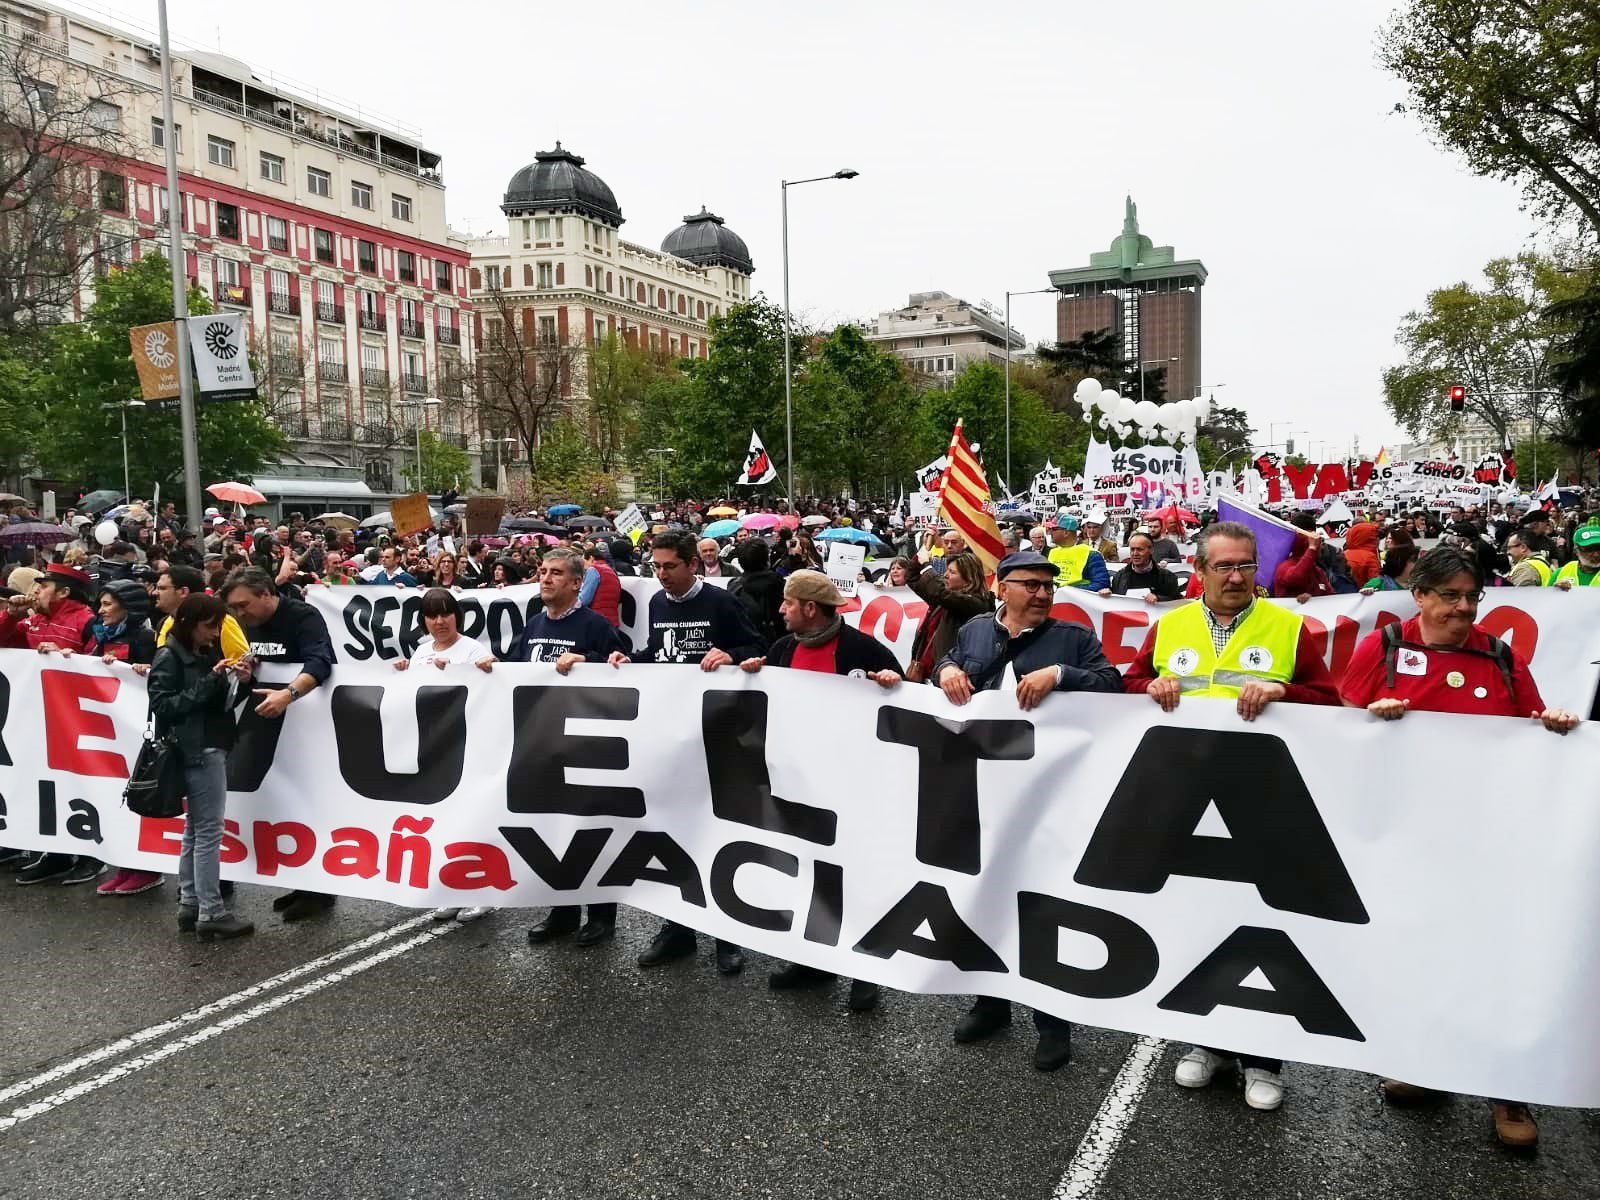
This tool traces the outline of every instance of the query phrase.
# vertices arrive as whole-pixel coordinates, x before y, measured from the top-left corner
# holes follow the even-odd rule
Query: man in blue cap
[[[1122,676],[1106,658],[1097,635],[1086,626],[1058,621],[1051,617],[1058,566],[1031,549],[1006,555],[996,568],[1001,605],[996,614],[975,617],[962,625],[950,654],[935,666],[933,677],[952,703],[964,706],[975,692],[1013,687],[1020,709],[1033,710],[1053,691],[1122,692]],[[980,997],[954,1029],[955,1041],[966,1044],[986,1038],[1011,1024],[1010,1002],[1000,998]],[[1055,1071],[1070,1060],[1070,1022],[1035,1010],[1034,1021],[1039,1037],[1033,1064],[1042,1071]]]

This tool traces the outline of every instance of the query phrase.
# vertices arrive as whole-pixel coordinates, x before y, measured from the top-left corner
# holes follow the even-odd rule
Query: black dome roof
[[[614,226],[618,226],[624,221],[613,193],[607,184],[595,174],[584,167],[585,159],[563,149],[558,140],[554,149],[537,153],[535,162],[521,169],[511,178],[503,197],[502,210],[509,217],[525,215],[535,209],[552,209],[575,211]]]
[[[660,247],[662,251],[701,265],[727,267],[750,275],[754,269],[748,249],[743,239],[725,226],[723,219],[702,207],[700,213],[683,217],[684,223],[665,238]]]

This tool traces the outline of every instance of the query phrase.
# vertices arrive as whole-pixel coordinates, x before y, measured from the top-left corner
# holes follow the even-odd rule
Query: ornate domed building
[[[508,342],[537,350],[557,376],[563,399],[585,395],[583,348],[611,335],[670,358],[705,357],[707,321],[748,298],[754,265],[745,242],[718,216],[703,207],[665,237],[658,250],[621,239],[622,210],[610,186],[576,154],[557,143],[510,176],[500,205],[508,221],[507,236],[472,241],[470,278],[480,359],[489,359]]]

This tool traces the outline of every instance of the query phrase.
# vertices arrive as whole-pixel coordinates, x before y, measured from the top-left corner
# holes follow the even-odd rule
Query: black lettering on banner
[[[398,646],[392,647],[388,644],[392,634],[388,624],[389,615],[399,612],[401,602],[394,593],[394,589],[389,589],[372,604],[371,633],[378,656],[386,661],[402,656]]]
[[[813,863],[812,897],[803,934],[806,940],[829,946],[837,946],[842,923],[843,893],[843,869],[841,865],[818,860]]]
[[[68,835],[78,840],[102,843],[103,837],[97,808],[87,800],[75,799],[69,802],[69,814],[66,824],[66,831]]]
[[[1244,926],[1237,929],[1157,1004],[1162,1009],[1206,1016],[1220,1005],[1294,1017],[1306,1032],[1361,1042],[1366,1039],[1284,930]],[[1271,990],[1241,985],[1257,969],[1271,985]]]
[[[877,740],[914,747],[918,753],[916,856],[921,863],[976,875],[981,867],[981,827],[976,766],[978,760],[1025,760],[1034,756],[1034,727],[1024,720],[979,720],[962,722],[884,705],[878,712]]]
[[[709,875],[709,882],[712,899],[726,915],[754,928],[784,932],[792,929],[795,913],[791,909],[778,910],[763,908],[746,902],[737,895],[734,885],[736,873],[741,866],[755,864],[768,867],[792,878],[799,877],[799,859],[793,855],[775,848],[744,841],[725,844],[715,855]]]
[[[573,890],[581,887],[613,832],[611,828],[584,828],[575,832],[565,852],[558,858],[536,831],[530,828],[503,826],[498,830],[517,853],[546,885],[557,890]]]
[[[1341,922],[1365,924],[1370,918],[1285,742],[1275,735],[1162,726],[1147,731],[1113,792],[1074,876],[1075,883],[1103,889],[1145,893],[1159,892],[1173,874],[1255,884],[1263,901],[1273,908]],[[1201,836],[1194,831],[1212,803],[1226,824],[1230,837]]]
[[[227,787],[229,792],[249,793],[258,790],[271,769],[284,723],[282,719],[265,718],[255,713],[255,702],[253,698],[243,706],[239,717],[235,745],[227,756]]]
[[[372,605],[370,599],[352,587],[342,611],[344,626],[355,644],[347,641],[341,649],[353,660],[364,661],[374,655],[376,651],[370,636],[372,617]]]
[[[402,655],[408,659],[414,656],[417,649],[426,634],[421,611],[421,596],[416,590],[406,592],[401,600],[400,640]]]
[[[920,881],[861,938],[854,948],[858,952],[887,960],[900,950],[930,959],[948,961],[963,971],[1009,972],[1001,959],[958,914],[943,887],[926,881]],[[925,922],[933,937],[924,937],[917,932]]]
[[[9,678],[4,673],[0,673],[0,766],[13,766],[13,761],[5,744],[4,731],[8,719],[11,694],[11,686]]]
[[[1155,977],[1160,962],[1155,942],[1141,926],[1120,914],[1048,895],[1024,891],[1018,894],[1019,948],[1018,974],[1025,978],[1080,997],[1106,999],[1129,996],[1145,988]],[[1072,929],[1100,940],[1107,950],[1107,962],[1099,968],[1085,968],[1063,963],[1058,959],[1059,929]]]
[[[381,701],[386,689],[375,685],[336,685],[332,690],[331,711],[340,773],[350,788],[365,798],[408,804],[436,804],[450,795],[461,782],[465,756],[467,687],[460,685],[423,685],[416,690],[415,707],[418,731],[417,772],[399,773],[388,771],[384,759]]]
[[[643,791],[637,787],[575,784],[566,781],[567,767],[619,771],[629,766],[629,744],[625,737],[568,734],[567,721],[575,718],[620,721],[637,720],[640,692],[631,688],[520,686],[513,689],[512,708],[513,746],[506,782],[507,810],[519,813],[558,813],[586,817],[644,817],[646,808]]]
[[[790,835],[823,845],[832,845],[836,839],[837,814],[830,810],[783,799],[772,792],[765,754],[768,695],[753,691],[707,691],[703,697],[702,736],[715,816],[774,833]]]
[[[487,605],[485,612],[485,629],[491,647],[497,658],[506,659],[513,656],[513,652],[520,646],[526,620],[526,611],[523,606],[507,600],[495,600]]]
[[[625,887],[644,879],[677,889],[685,902],[700,907],[706,907],[705,895],[696,864],[684,849],[665,832],[642,830],[634,833],[617,857],[598,882],[599,886]],[[660,867],[651,867],[652,862],[660,862]]]
[[[40,780],[39,785],[39,817],[38,828],[41,836],[53,836],[57,833],[56,822],[56,799],[54,782],[49,780]]]

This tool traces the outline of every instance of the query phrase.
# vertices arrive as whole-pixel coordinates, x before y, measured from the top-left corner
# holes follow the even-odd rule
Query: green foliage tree
[[[1200,429],[1196,444],[1197,455],[1203,468],[1209,472],[1225,460],[1232,458],[1242,463],[1242,452],[1250,448],[1253,432],[1248,422],[1247,414],[1241,409],[1224,406],[1212,408],[1209,418]]]
[[[0,342],[0,479],[17,480],[37,449],[41,423],[39,396],[42,384],[36,364],[27,352],[33,341],[18,338]]]
[[[466,451],[435,433],[425,430],[420,435],[422,478],[419,486],[416,451],[405,462],[402,473],[410,490],[424,490],[435,495],[451,488],[464,489],[471,477],[471,460]]]
[[[1081,474],[1091,433],[1090,427],[1082,418],[1082,409],[1072,397],[1077,383],[1085,376],[1072,370],[1060,371],[1048,366],[1026,362],[1014,362],[1012,368],[1013,400],[1019,390],[1037,394],[1052,413],[1060,415],[1054,424],[1056,439],[1048,456],[1053,464],[1067,474]],[[1006,480],[1012,489],[1020,493],[1031,483],[1031,476],[1024,476],[1014,463],[1013,469],[1019,478]],[[1003,457],[995,465],[1003,466]]]
[[[830,493],[846,487],[853,496],[876,495],[908,475],[920,462],[910,432],[916,425],[919,398],[900,360],[868,342],[856,326],[841,325],[818,344],[801,377],[794,384],[797,466],[807,492]]]
[[[530,482],[530,493],[541,502],[566,501],[583,505],[589,512],[597,511],[597,506],[617,503],[616,477],[600,467],[598,452],[588,430],[577,416],[567,414],[553,422],[541,439]]]
[[[931,389],[922,393],[922,449],[924,462],[945,450],[957,419],[962,419],[966,441],[981,444],[984,462],[991,475],[1004,469],[1006,428],[1004,376],[1000,368],[986,361],[971,362],[948,389]],[[1019,385],[1013,376],[1010,422],[1012,471],[1017,477],[1006,482],[1018,491],[1066,441],[1067,431],[1064,415],[1051,411],[1036,391]]]
[[[82,323],[51,328],[42,339],[34,392],[40,428],[36,454],[47,473],[91,487],[121,487],[123,455],[119,406],[141,394],[129,344],[128,328],[172,318],[171,279],[166,258],[151,254],[96,281],[95,299]],[[202,481],[251,477],[265,463],[288,448],[288,440],[267,415],[262,401],[205,404],[197,408],[197,435]],[[158,482],[166,495],[179,495],[182,478],[182,451],[176,402],[127,412],[128,454],[134,495],[148,496]],[[188,300],[191,313],[203,315],[212,311],[208,297],[192,289]]]
[[[612,473],[640,461],[640,438],[645,402],[655,381],[665,375],[676,373],[676,369],[665,361],[610,334],[589,349],[586,372],[587,401],[583,416],[594,450],[598,470]]]

